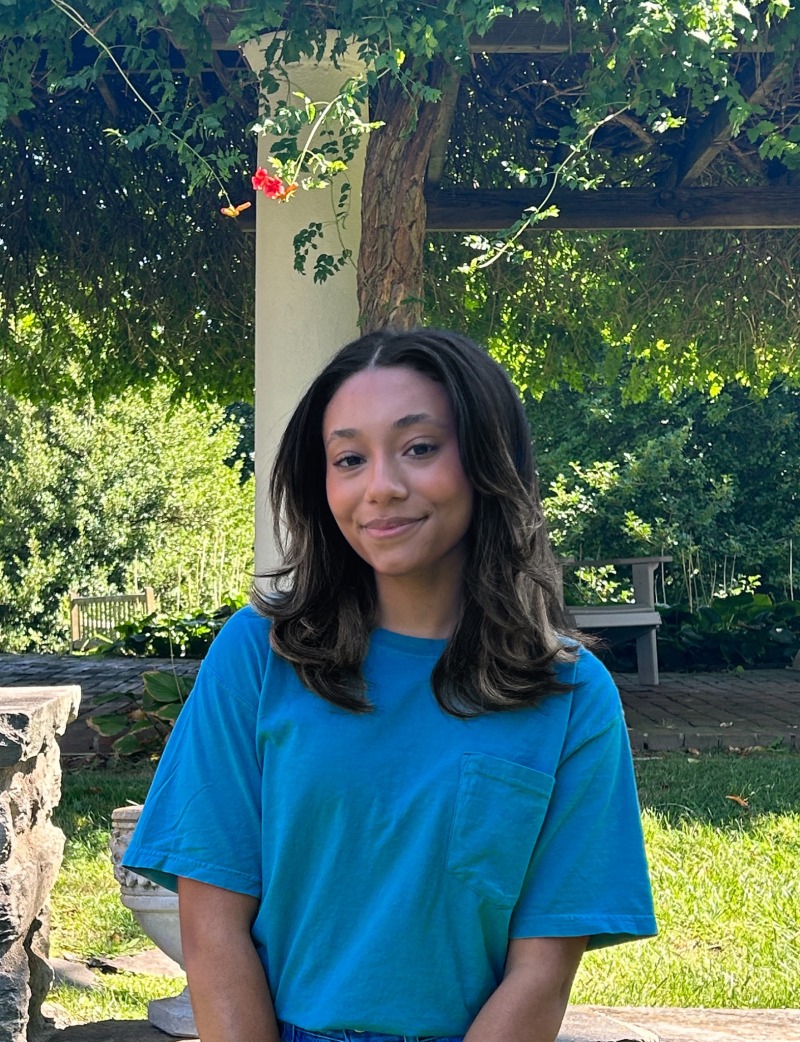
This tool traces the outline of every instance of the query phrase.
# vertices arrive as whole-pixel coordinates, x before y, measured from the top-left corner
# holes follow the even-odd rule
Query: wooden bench
[[[80,596],[70,593],[70,617],[71,645],[74,650],[83,650],[101,643],[95,639],[98,634],[113,637],[116,631],[121,624],[141,618],[154,612],[157,606],[153,587],[145,587],[141,592],[131,594],[92,596]]]
[[[565,605],[567,614],[575,629],[591,631],[613,631],[619,637],[636,636],[637,671],[639,681],[644,684],[657,685],[659,680],[656,631],[662,620],[655,606],[655,576],[659,567],[673,560],[668,556],[656,556],[582,561],[562,558],[559,562],[561,571],[563,604],[563,577],[565,568],[631,567],[634,597],[632,603],[593,605]]]

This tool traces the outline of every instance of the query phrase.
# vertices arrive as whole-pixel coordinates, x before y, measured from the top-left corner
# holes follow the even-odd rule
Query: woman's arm
[[[277,1024],[265,974],[251,937],[250,929],[257,910],[257,899],[186,878],[179,878],[178,885],[182,948],[197,1028],[203,1042],[279,1042]]]
[[[587,942],[587,937],[545,937],[512,939],[509,943],[504,979],[482,1008],[469,1029],[464,1042],[554,1042],[558,1034],[568,1001],[572,983]]]

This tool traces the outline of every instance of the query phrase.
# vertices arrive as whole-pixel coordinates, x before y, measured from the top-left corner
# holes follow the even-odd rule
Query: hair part
[[[562,635],[570,633],[558,595],[560,585],[542,511],[530,434],[519,396],[502,368],[472,341],[455,333],[425,328],[406,331],[386,329],[363,336],[342,348],[313,381],[290,419],[280,443],[272,472],[269,491],[276,541],[284,564],[261,577],[271,579],[270,593],[252,592],[255,609],[272,619],[272,649],[292,663],[304,686],[336,705],[360,713],[371,709],[361,671],[376,618],[377,596],[373,571],[348,544],[330,512],[326,492],[326,461],[322,433],[324,412],[346,379],[368,368],[406,366],[443,385],[453,412],[462,466],[474,490],[473,516],[469,532],[462,610],[454,631],[432,674],[433,693],[443,710],[460,717],[529,706],[545,694],[569,689],[555,680],[555,662],[575,654]]]

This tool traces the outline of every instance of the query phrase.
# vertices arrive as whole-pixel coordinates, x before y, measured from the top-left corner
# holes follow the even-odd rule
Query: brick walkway
[[[200,664],[199,660],[88,656],[70,655],[22,655],[0,654],[0,687],[34,687],[76,684],[81,686],[81,704],[78,720],[69,726],[59,742],[63,756],[77,756],[92,755],[98,751],[100,738],[86,723],[86,717],[94,713],[94,699],[102,695],[116,693],[121,694],[139,692],[142,686],[141,675],[146,671],[172,669],[182,676],[195,676]],[[104,707],[103,711],[111,711],[120,702]]]
[[[787,670],[755,670],[739,674],[662,674],[659,686],[642,686],[634,675],[618,674],[614,677],[619,687],[633,747],[637,751],[699,750],[778,746],[800,750],[800,671]],[[173,668],[182,675],[193,676],[199,667],[198,660],[176,660],[96,657],[92,656],[0,655],[0,686],[49,686],[79,683],[83,691],[80,719],[70,727],[61,744],[65,755],[81,755],[95,751],[97,735],[85,726],[85,716],[92,712],[93,699],[100,694],[139,691],[143,671]]]
[[[616,674],[615,679],[619,687],[633,748],[639,750],[663,751],[677,749],[696,749],[700,750],[779,746],[791,749],[800,749],[800,670],[755,670],[737,674],[719,673],[697,674],[662,674],[659,686],[641,686],[634,675]]]

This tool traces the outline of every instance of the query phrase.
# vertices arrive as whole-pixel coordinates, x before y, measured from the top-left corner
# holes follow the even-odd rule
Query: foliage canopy
[[[744,384],[760,397],[777,381],[797,382],[800,375],[797,297],[800,266],[800,233],[781,229],[742,232],[542,232],[533,240],[484,269],[464,270],[475,252],[450,235],[434,235],[429,240],[426,277],[427,313],[437,324],[462,328],[479,342],[486,343],[520,388],[537,394],[565,383],[577,390],[598,380],[611,384],[623,379],[626,399],[643,401],[653,390],[670,399],[689,389],[715,396],[728,384]]]
[[[800,17],[787,0],[654,0],[650,3],[460,0],[425,6],[402,0],[229,0],[18,0],[0,5],[0,206],[7,215],[0,242],[0,374],[6,387],[51,398],[64,394],[105,394],[167,373],[192,392],[242,398],[251,394],[253,245],[219,210],[218,194],[239,203],[254,163],[254,124],[291,100],[285,72],[297,59],[357,50],[371,89],[382,76],[396,79],[423,106],[440,96],[427,82],[431,61],[443,61],[459,83],[444,162],[437,176],[440,186],[539,187],[545,211],[548,191],[557,183],[580,189],[659,186],[680,180],[682,164],[715,119],[723,129],[695,183],[756,186],[791,181],[800,163],[800,87],[796,70]],[[513,262],[519,291],[560,295],[553,329],[531,328],[517,315],[503,331],[513,354],[530,347],[543,368],[578,382],[587,371],[613,373],[620,357],[632,351],[640,361],[633,378],[669,386],[740,380],[763,386],[792,365],[797,339],[794,235],[699,234],[687,251],[686,236],[582,237],[569,249],[540,238],[534,248],[548,254],[551,282],[530,258],[530,239]],[[478,283],[449,295],[446,309],[455,325],[474,315],[485,289]],[[502,49],[503,37],[535,23],[542,43],[525,54]],[[255,75],[240,48],[258,38],[265,52],[266,70]],[[277,146],[285,159],[299,156],[297,134],[283,135]],[[586,303],[586,286],[595,315],[577,316],[573,303]],[[303,228],[301,196],[291,200]]]

